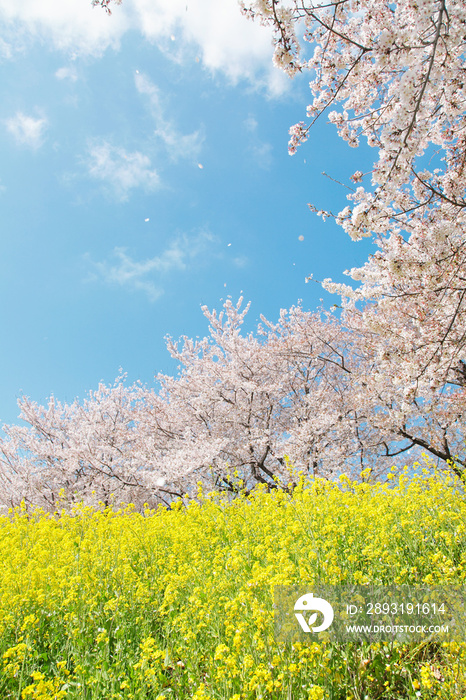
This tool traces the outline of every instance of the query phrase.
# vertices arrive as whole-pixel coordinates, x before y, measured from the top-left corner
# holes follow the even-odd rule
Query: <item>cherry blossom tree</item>
[[[122,374],[110,388],[102,384],[81,403],[61,404],[52,398],[44,408],[24,397],[20,402],[21,416],[28,426],[4,426],[6,437],[0,441],[0,501],[5,505],[16,505],[21,501],[54,509],[61,502],[111,503],[167,504],[175,497],[194,492],[200,480],[206,487],[235,491],[263,484],[270,488],[291,488],[298,472],[332,478],[344,471],[356,476],[369,466],[375,478],[391,467],[396,456],[421,448],[442,461],[451,460],[464,444],[464,434],[457,420],[459,407],[455,393],[409,391],[388,373],[380,371],[380,361],[366,336],[347,329],[331,313],[304,311],[300,305],[282,311],[276,324],[263,319],[254,333],[240,333],[249,307],[241,308],[242,299],[235,305],[228,299],[220,313],[203,308],[211,333],[202,340],[166,340],[171,355],[179,361],[179,376],[157,375],[158,390],[137,384],[126,386]],[[454,468],[460,473],[465,461],[461,455]]]
[[[361,336],[376,360],[376,373],[367,376],[360,387],[377,395],[378,377],[389,378],[404,390],[406,400],[425,402],[430,391],[439,405],[455,406],[456,421],[465,421],[466,303],[465,251],[466,113],[466,6],[459,0],[332,0],[322,3],[309,0],[258,0],[243,3],[244,13],[275,28],[275,62],[291,76],[310,70],[312,100],[307,109],[308,123],[301,122],[290,129],[290,154],[307,139],[311,127],[324,113],[350,147],[357,147],[362,138],[379,153],[371,173],[354,172],[352,180],[359,185],[348,197],[352,204],[338,213],[318,211],[323,217],[332,216],[354,240],[371,235],[379,248],[363,267],[346,271],[359,287],[324,281],[324,287],[343,296],[342,322]],[[305,57],[306,45],[311,45],[312,57]],[[438,448],[443,460],[450,450]]]
[[[135,385],[127,388],[122,374],[110,388],[102,384],[81,403],[61,404],[52,397],[45,408],[24,397],[18,402],[21,409],[20,418],[29,425],[4,426],[5,437],[0,442],[0,500],[5,505],[14,506],[24,499],[28,504],[54,508],[60,503],[133,502],[140,505],[146,502],[152,505],[181,494],[175,490],[176,475],[170,474],[171,486],[163,460],[157,460],[168,438],[165,429],[170,421],[164,404],[154,393]],[[150,443],[145,442],[138,428],[139,418],[143,412],[157,412],[160,427]],[[153,447],[157,440],[157,451]]]
[[[256,334],[241,335],[240,330],[249,306],[241,310],[241,298],[236,306],[228,299],[221,313],[202,309],[209,322],[210,336],[196,342],[184,337],[181,344],[168,341],[168,350],[180,363],[180,377],[158,376],[166,399],[180,411],[184,410],[193,440],[190,449],[195,445],[199,454],[201,444],[205,454],[203,472],[210,470],[217,486],[233,489],[235,473],[249,487],[257,483],[286,486],[292,477],[286,456],[296,469],[327,475],[336,472],[341,465],[348,462],[348,451],[356,452],[354,427],[341,423],[341,415],[351,409],[344,405],[347,395],[345,391],[346,372],[341,369],[343,354],[337,355],[327,342],[330,336],[336,346],[345,344],[337,323],[326,323],[318,314],[304,313],[300,306],[283,313],[277,325],[270,324],[264,319]],[[305,432],[304,426],[314,414],[313,427]],[[335,433],[347,432],[345,439],[335,440]],[[333,356],[327,363],[324,357],[326,353]],[[298,327],[302,333],[297,337]]]
[[[309,0],[242,0],[243,13],[253,19],[272,26],[275,32],[275,62],[292,77],[298,73],[309,72],[312,99],[307,108],[308,123],[301,122],[290,129],[289,153],[307,140],[310,128],[324,113],[350,147],[357,147],[363,138],[378,154],[370,174],[356,171],[351,178],[358,185],[349,197],[351,204],[336,214],[310,207],[323,216],[332,216],[354,240],[372,236],[379,249],[364,266],[346,272],[359,286],[355,288],[324,280],[325,289],[342,295],[345,311],[343,319],[348,328],[380,337],[379,354],[391,374],[397,369],[399,381],[412,389],[419,384],[439,389],[456,381],[458,370],[466,359],[466,282],[465,278],[466,94],[466,8],[463,0],[330,0],[324,2]]]
[[[465,69],[465,36],[466,8],[461,0],[399,0],[393,3],[386,0],[331,0],[323,3],[310,0],[253,0],[243,3],[243,11],[248,15],[274,27],[276,40],[274,61],[291,76],[306,70],[313,74],[310,86],[313,98],[306,111],[311,124],[300,123],[291,128],[290,152],[307,139],[310,127],[329,108],[341,104],[341,109],[328,112],[328,120],[336,125],[339,135],[353,147],[357,147],[362,136],[378,151],[378,157],[371,174],[374,191],[370,192],[361,187],[350,197],[357,205],[338,214],[338,220],[353,238],[387,233],[387,229],[407,221],[427,208],[444,205],[446,211],[460,212],[466,207],[464,160],[466,140],[464,107],[466,98]],[[433,172],[425,170],[423,157],[432,145],[435,165]],[[304,41],[314,48],[312,58],[303,58]],[[355,182],[362,180],[364,174],[357,172],[352,176]],[[303,44],[298,40],[297,31],[303,32]]]
[[[54,508],[61,501],[158,503],[191,491],[199,480],[210,487],[238,490],[240,481],[248,490],[258,483],[287,489],[295,469],[328,476],[341,470],[359,450],[358,413],[347,405],[348,372],[343,364],[346,340],[336,321],[328,322],[298,307],[283,313],[275,326],[264,319],[256,334],[240,335],[247,308],[228,300],[220,313],[203,308],[210,325],[210,335],[199,342],[184,338],[177,343],[168,339],[168,350],[180,363],[179,377],[157,375],[159,391],[138,385],[126,386],[121,375],[112,387],[101,386],[84,401],[66,405],[51,399],[45,408],[25,398],[20,400],[21,416],[28,426],[4,426],[5,438],[0,441],[0,501],[14,506],[21,500]]]
[[[379,248],[362,267],[348,271],[357,288],[324,280],[325,289],[342,295],[343,309],[340,320],[326,312],[306,312],[299,305],[281,313],[275,325],[263,318],[256,333],[240,334],[247,310],[228,300],[220,313],[203,308],[211,334],[202,340],[168,341],[168,350],[180,363],[178,377],[158,376],[158,391],[138,385],[127,387],[120,377],[112,388],[102,385],[81,404],[62,405],[52,399],[45,409],[24,398],[20,403],[26,426],[5,426],[6,438],[0,441],[0,499],[13,505],[21,498],[53,507],[62,494],[65,499],[158,503],[193,489],[197,480],[235,492],[239,479],[248,489],[259,483],[287,489],[294,478],[292,466],[305,473],[326,476],[370,467],[377,476],[398,457],[423,449],[462,475],[466,465],[464,428],[466,411],[466,198],[466,119],[466,6],[458,0],[331,0],[323,4],[306,0],[249,0],[243,12],[275,27],[276,35],[275,61],[292,76],[309,69],[313,99],[307,111],[310,122],[291,127],[290,154],[307,139],[310,127],[324,112],[350,146],[357,147],[362,136],[379,154],[370,174],[355,172],[352,178],[357,187],[349,197],[351,205],[333,216],[354,240],[371,235]],[[313,56],[305,58],[305,44],[313,46]],[[109,11],[110,0],[95,1]]]

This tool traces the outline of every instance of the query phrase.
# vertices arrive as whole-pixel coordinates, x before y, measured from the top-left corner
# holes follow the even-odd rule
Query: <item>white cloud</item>
[[[66,66],[68,67],[63,67],[59,69],[55,72],[55,77],[60,80],[69,80],[72,82],[76,82],[78,78],[76,68],[73,66]]]
[[[194,46],[199,50],[204,65],[211,70],[223,72],[234,82],[242,78],[248,78],[256,82],[258,72],[267,74],[269,85],[273,91],[281,91],[284,83],[279,76],[279,71],[272,66],[272,34],[270,29],[248,19],[241,14],[237,0],[148,0],[130,0],[138,19],[139,27],[146,37],[157,42],[175,36],[175,42],[167,42],[166,51],[171,52],[181,43]]]
[[[129,31],[139,31],[149,40],[157,43],[162,50],[177,60],[193,60],[193,50],[209,70],[221,72],[234,82],[244,77],[256,84],[267,84],[271,92],[281,93],[287,83],[287,78],[272,65],[272,34],[270,28],[248,20],[241,13],[237,0],[124,0],[121,6],[113,5],[112,15],[108,16],[101,7],[92,8],[90,0],[68,0],[60,2],[53,0],[0,0],[0,40],[18,43],[34,38],[51,43],[57,48],[76,54],[100,54],[109,47],[117,47],[123,35]]]
[[[92,261],[89,255],[85,256],[90,263],[91,271],[88,280],[99,280],[108,285],[121,287],[134,291],[141,291],[145,293],[150,302],[154,302],[164,294],[164,289],[161,282],[167,279],[170,274],[185,272],[195,260],[200,259],[205,263],[215,238],[205,231],[192,236],[183,235],[178,237],[164,250],[160,254],[148,259],[137,261],[130,257],[125,247],[115,247],[111,259],[98,262]]]
[[[40,118],[36,118],[26,115],[21,112],[17,112],[15,116],[5,121],[7,130],[13,135],[17,143],[36,149],[43,143],[43,134],[47,124],[45,117]]]
[[[21,44],[29,38],[36,38],[52,43],[56,48],[84,54],[100,54],[110,46],[116,47],[122,34],[126,31],[126,19],[119,7],[109,18],[102,9],[92,7],[90,0],[68,0],[60,2],[53,0],[22,0],[18,2],[7,0],[0,0],[0,21],[2,36],[14,37],[15,44]]]
[[[91,141],[85,161],[90,176],[105,183],[115,196],[124,201],[128,199],[131,190],[141,187],[147,191],[155,190],[160,184],[159,174],[151,160],[154,149],[154,138],[151,143],[146,143],[145,150],[150,149],[148,155],[138,150],[130,152],[121,147],[114,146],[106,141]],[[189,158],[196,161],[199,154],[203,138],[199,131],[184,135],[178,131],[173,121],[166,118],[159,89],[148,78],[137,71],[135,78],[136,87],[139,93],[148,99],[150,111],[153,117],[155,128],[153,134],[157,142],[161,144],[173,161],[183,158]]]
[[[92,145],[89,149],[89,155],[87,164],[89,173],[93,178],[104,181],[118,198],[126,200],[131,190],[137,187],[142,187],[149,191],[155,189],[159,183],[159,177],[156,171],[152,168],[150,158],[138,151],[128,152],[122,148],[113,146],[105,142]]]
[[[155,123],[155,136],[161,140],[173,160],[176,160],[182,157],[187,158],[195,158],[199,153],[203,138],[199,131],[184,135],[178,132],[173,122],[165,118],[161,97],[158,88],[143,74],[137,72],[135,78],[136,88],[140,94],[147,96]]]
[[[142,261],[133,260],[126,252],[126,248],[116,247],[113,252],[113,261],[106,261],[93,263],[96,276],[109,285],[115,285],[145,292],[150,301],[155,301],[163,294],[163,290],[147,277],[154,272],[167,272],[174,269],[184,269],[185,265],[178,249],[174,248],[166,250],[162,255]]]

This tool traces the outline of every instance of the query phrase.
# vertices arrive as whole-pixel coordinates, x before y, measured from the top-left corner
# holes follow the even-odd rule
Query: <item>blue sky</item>
[[[338,212],[346,205],[346,189],[321,174],[346,182],[355,169],[370,170],[371,152],[349,149],[324,119],[314,127],[309,142],[292,157],[287,154],[288,127],[305,118],[305,107],[310,98],[307,75],[291,81],[273,68],[271,37],[267,30],[242,18],[235,0],[126,0],[109,16],[85,0],[23,0],[0,0],[0,71],[2,86],[0,113],[0,286],[2,334],[0,344],[0,423],[17,422],[17,398],[24,394],[43,404],[51,394],[68,403],[96,388],[99,381],[112,383],[122,366],[130,380],[151,384],[155,372],[176,373],[176,367],[165,347],[164,335],[206,336],[208,325],[199,307],[220,308],[228,294],[235,302],[241,293],[252,304],[246,328],[253,328],[261,313],[272,320],[300,299],[308,310],[317,308],[321,297],[328,306],[337,301],[314,283],[306,284],[305,277],[343,279],[342,270],[362,264],[372,249],[370,242],[354,243],[331,221],[324,222],[309,211],[307,202]]]

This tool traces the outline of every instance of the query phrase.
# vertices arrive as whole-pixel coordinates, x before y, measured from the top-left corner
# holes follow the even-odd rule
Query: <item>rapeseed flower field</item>
[[[78,507],[53,513],[29,512],[23,507],[0,518],[0,699],[5,700],[250,700],[401,700],[466,698],[466,642],[426,640],[370,643],[323,643],[315,635],[308,643],[279,643],[274,634],[273,590],[276,585],[311,584],[319,579],[331,584],[360,583],[464,586],[466,577],[466,497],[461,484],[449,475],[420,468],[416,473],[392,471],[386,483],[353,482],[343,475],[337,483],[323,480],[302,481],[292,494],[258,489],[233,500],[216,493],[174,503],[170,509],[146,510]]]

